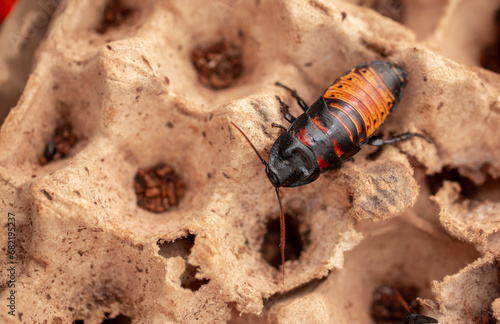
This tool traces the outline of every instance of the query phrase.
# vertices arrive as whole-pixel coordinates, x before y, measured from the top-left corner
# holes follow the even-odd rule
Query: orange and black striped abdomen
[[[368,139],[385,120],[395,107],[403,95],[403,90],[407,81],[407,76],[405,71],[399,66],[393,63],[381,61],[375,61],[370,63],[363,63],[340,77],[336,82],[327,89],[323,95],[325,101],[329,107],[330,112],[339,119],[350,135],[351,139],[361,145],[365,143]],[[345,120],[344,114],[348,116],[350,120]]]
[[[401,67],[393,63],[382,61],[372,61],[374,62],[360,64],[337,79],[316,102],[309,107],[306,113],[298,117],[290,127],[289,132],[295,136],[315,152],[318,164],[322,172],[338,167],[342,162],[355,154],[360,150],[360,146],[366,143],[370,137],[394,109],[403,95],[403,91],[407,81],[407,74]]]

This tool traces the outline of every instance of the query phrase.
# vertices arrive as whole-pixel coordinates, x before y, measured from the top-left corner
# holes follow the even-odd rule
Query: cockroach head
[[[314,152],[290,133],[285,132],[281,134],[274,144],[270,152],[268,164],[266,168],[266,173],[270,181],[274,187],[294,187],[303,185],[311,182],[317,179],[320,174],[320,170]]]

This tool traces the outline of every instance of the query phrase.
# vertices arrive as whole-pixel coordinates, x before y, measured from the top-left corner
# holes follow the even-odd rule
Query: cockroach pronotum
[[[266,168],[266,174],[275,188],[280,208],[280,239],[283,279],[284,284],[285,272],[284,268],[285,226],[284,212],[279,192],[279,187],[295,187],[304,185],[316,180],[321,173],[340,167],[342,162],[350,158],[358,152],[363,144],[378,146],[395,143],[418,136],[430,143],[433,142],[420,133],[405,133],[385,140],[373,135],[401,100],[407,81],[407,73],[402,67],[394,63],[380,61],[360,64],[338,78],[323,94],[319,99],[310,106],[292,89],[278,82],[275,84],[290,92],[305,113],[295,118],[289,111],[289,107],[277,96],[284,118],[291,123],[289,129],[281,125],[271,124],[284,130],[270,150],[268,163],[264,160],[250,140],[238,126],[232,124],[246,139]]]

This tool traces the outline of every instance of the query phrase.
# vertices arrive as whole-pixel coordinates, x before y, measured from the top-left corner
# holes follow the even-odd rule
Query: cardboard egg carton
[[[372,323],[370,310],[374,289],[383,284],[413,285],[420,289],[422,312],[444,323],[458,323],[487,312],[500,319],[498,296],[499,205],[500,140],[499,75],[480,67],[481,50],[493,41],[494,17],[499,1],[402,1],[403,7],[385,7],[374,1],[157,1],[96,3],[88,0],[59,2],[44,38],[33,53],[29,77],[16,106],[10,112],[0,131],[0,184],[2,215],[15,214],[15,317],[5,303],[0,304],[0,318],[10,323],[69,322],[101,323],[104,318],[121,317],[139,323]],[[289,228],[285,283],[275,258],[280,252],[275,239],[280,230],[268,225],[279,217],[279,206],[262,164],[233,124],[239,125],[265,159],[279,132],[271,123],[285,124],[276,94],[289,104],[294,115],[303,113],[288,93],[274,85],[277,80],[297,90],[307,103],[312,104],[338,76],[360,63],[380,59],[398,63],[408,72],[409,80],[402,101],[378,132],[386,138],[406,131],[423,133],[434,141],[432,145],[417,137],[382,149],[367,147],[339,169],[324,174],[308,186],[281,190]],[[139,207],[134,185],[138,170],[165,163],[185,182],[185,193],[177,205],[159,214]],[[193,49],[207,49],[223,39],[241,50],[242,74],[217,91],[205,85],[193,65]],[[68,155],[39,164],[61,119],[70,123],[77,140]],[[9,253],[2,256],[2,282],[9,282]],[[0,83],[5,85],[17,71],[10,69],[0,73]],[[7,45],[14,29],[2,29],[0,43]],[[9,238],[7,217],[2,217],[2,241]],[[474,194],[466,195],[460,181],[472,184]],[[6,287],[0,294],[3,301],[12,294]],[[4,53],[1,64],[9,64]]]

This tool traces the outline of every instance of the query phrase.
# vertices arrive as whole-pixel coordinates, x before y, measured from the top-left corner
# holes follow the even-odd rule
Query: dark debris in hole
[[[435,195],[443,185],[443,180],[458,182],[461,188],[461,197],[470,199],[474,198],[477,192],[477,188],[471,180],[465,177],[461,176],[457,169],[446,168],[440,173],[434,174],[427,177],[427,182],[430,188],[431,194]]]
[[[402,23],[404,22],[405,10],[404,3],[400,0],[373,0],[369,1],[365,0],[362,0],[360,4],[362,6],[366,6],[371,8],[376,11],[382,15],[391,19],[397,22]]]
[[[481,311],[480,315],[472,314],[467,305],[467,302],[464,302],[464,306],[470,323],[477,324],[496,324],[499,322],[493,317],[493,313],[491,309],[489,309],[485,312]]]
[[[121,314],[113,318],[108,318],[109,314],[110,313],[106,313],[105,316],[107,318],[102,321],[102,324],[131,324],[132,322],[132,318],[129,317]]]
[[[39,158],[39,164],[44,165],[51,161],[61,159],[67,157],[74,146],[78,140],[78,139],[73,132],[73,127],[71,123],[65,119],[61,119],[58,123],[54,132],[53,138],[47,142],[44,152],[43,156]]]
[[[275,218],[269,220],[266,226],[266,233],[261,248],[262,256],[269,264],[278,269],[281,265],[280,234],[280,223],[279,218]],[[285,246],[285,261],[298,259],[304,247],[304,241],[308,242],[310,238],[306,237],[303,238],[299,230],[299,223],[296,217],[289,214],[285,214],[285,233],[286,237]]]
[[[173,207],[178,205],[180,200],[185,195],[185,184],[175,172],[172,167],[163,163],[160,163],[152,167],[141,169],[138,171],[134,179],[134,189],[137,196],[137,203],[139,207],[155,213],[161,213],[168,210]]]
[[[494,41],[486,46],[481,52],[480,57],[480,63],[483,68],[490,70],[497,73],[500,73],[500,7],[496,13],[494,19],[493,39]]]
[[[180,279],[181,283],[181,287],[185,289],[189,289],[192,291],[196,291],[209,282],[209,280],[205,279],[200,280],[195,277],[199,267],[189,264],[187,260],[192,248],[194,245],[195,235],[190,234],[185,238],[181,238],[176,240],[172,242],[166,242],[160,239],[157,244],[160,248],[159,254],[165,258],[170,258],[181,257],[185,262],[185,271],[181,274]]]
[[[233,84],[237,78],[241,76],[243,68],[242,59],[242,53],[241,48],[230,42],[225,40],[222,40],[206,48],[202,48],[198,46],[191,52],[191,60],[198,74],[199,81],[204,85],[215,90],[227,88]]]
[[[199,267],[196,267],[188,263],[186,263],[186,270],[182,273],[180,277],[181,285],[182,288],[192,290],[190,291],[195,291],[199,290],[202,286],[208,283],[210,281],[207,279],[202,279],[200,280],[195,277]]]
[[[120,27],[123,23],[133,15],[135,9],[125,6],[121,0],[109,0],[104,11],[101,23],[96,29],[96,33],[102,34],[106,33],[108,29]]]
[[[393,324],[400,323],[400,321],[408,315],[408,311],[404,306],[402,302],[398,297],[396,291],[398,291],[403,301],[407,303],[411,311],[418,313],[420,312],[420,306],[416,299],[419,295],[419,290],[416,286],[390,285],[382,285],[376,289],[374,293],[370,311],[372,317],[377,324]]]
[[[181,238],[174,240],[176,241],[168,242],[160,239],[157,244],[160,248],[159,254],[163,257],[166,258],[178,257],[179,256],[186,260],[191,251],[191,249],[194,245],[195,235],[189,234],[186,238]]]

